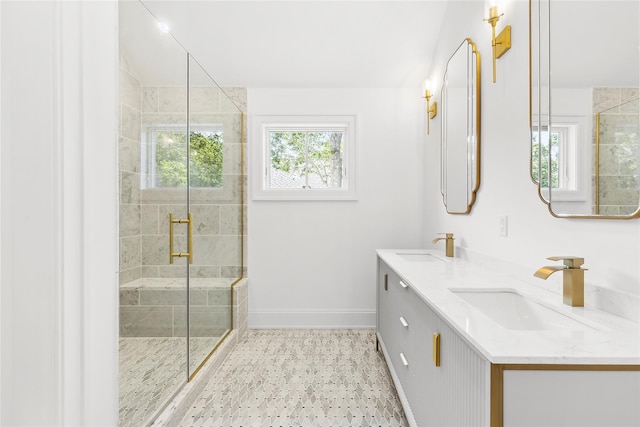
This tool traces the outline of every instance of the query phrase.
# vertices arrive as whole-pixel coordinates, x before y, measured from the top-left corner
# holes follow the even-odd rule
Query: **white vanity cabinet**
[[[489,399],[490,363],[479,354],[423,301],[406,281],[379,259],[377,298],[377,329],[379,348],[383,351],[410,424],[418,427],[439,426],[489,426]],[[440,366],[436,366],[434,350],[437,346],[433,334],[439,334],[440,348]]]
[[[487,273],[479,272],[465,262],[444,260],[415,262],[418,257],[399,257],[397,252],[379,249],[377,284],[377,326],[378,348],[383,352],[410,425],[420,427],[470,426],[509,427],[531,426],[620,427],[640,426],[640,331],[637,326],[609,317],[607,329],[568,331],[508,330],[471,310],[461,299],[450,292],[451,288],[468,287],[493,281]],[[434,334],[439,334],[439,367],[434,360]]]

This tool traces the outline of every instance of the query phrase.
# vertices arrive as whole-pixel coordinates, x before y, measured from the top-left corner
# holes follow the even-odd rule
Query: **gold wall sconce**
[[[493,72],[493,83],[496,83],[496,60],[504,55],[511,47],[511,26],[508,24],[496,38],[495,29],[496,25],[504,13],[501,13],[499,8],[495,1],[496,0],[491,0],[489,12],[489,18],[484,20],[491,24],[492,30]]]
[[[425,82],[425,93],[424,97],[426,100],[427,127],[427,134],[431,133],[430,132],[430,120],[436,117],[437,113],[437,103],[435,100],[432,104],[430,101],[433,95],[430,80],[427,79]]]

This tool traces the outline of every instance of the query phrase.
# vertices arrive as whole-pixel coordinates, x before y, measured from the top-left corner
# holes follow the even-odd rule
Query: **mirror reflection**
[[[540,197],[547,203],[552,214],[558,216],[607,218],[630,218],[640,216],[640,172],[638,167],[640,123],[640,55],[638,47],[640,43],[640,1],[593,1],[531,0],[531,178],[538,184]]]
[[[458,47],[447,62],[443,81],[441,101],[442,108],[441,171],[441,191],[447,212],[451,214],[466,214],[470,212],[475,200],[480,181],[480,55],[473,40],[466,38]]]

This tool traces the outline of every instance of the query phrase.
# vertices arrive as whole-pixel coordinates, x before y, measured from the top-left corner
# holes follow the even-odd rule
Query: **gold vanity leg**
[[[490,389],[490,427],[503,427],[504,419],[503,409],[504,389],[504,366],[502,365],[491,364],[490,382],[491,380]]]

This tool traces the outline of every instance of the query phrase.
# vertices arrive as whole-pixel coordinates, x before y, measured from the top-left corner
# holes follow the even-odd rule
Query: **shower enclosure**
[[[139,1],[121,1],[119,5],[120,69],[120,129],[119,154],[120,219],[120,427],[149,425],[159,412],[183,385],[192,378],[232,328],[232,288],[243,276],[243,141],[244,117],[238,105],[243,105],[244,91],[236,88],[222,89],[197,62],[166,30]]]

